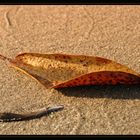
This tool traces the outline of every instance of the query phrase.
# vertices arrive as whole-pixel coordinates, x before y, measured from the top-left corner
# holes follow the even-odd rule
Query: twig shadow
[[[105,86],[85,86],[75,87],[59,89],[57,90],[59,91],[63,94],[67,96],[83,97],[90,98],[104,98],[121,99],[140,99],[140,85],[114,85],[116,86],[111,85],[107,85]]]

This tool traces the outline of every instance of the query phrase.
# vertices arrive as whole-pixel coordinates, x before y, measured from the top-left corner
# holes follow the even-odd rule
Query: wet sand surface
[[[0,54],[13,58],[18,54],[25,52],[48,53],[82,54],[87,55],[98,56],[110,59],[125,65],[140,73],[140,7],[138,6],[125,5],[115,6],[100,5],[88,6],[55,6],[51,5],[37,6],[32,6],[12,5],[10,6],[0,6]],[[47,135],[66,134],[66,135],[73,134],[91,134],[95,135],[110,134],[140,134],[140,86],[98,86],[67,88],[59,90],[51,89],[47,89],[43,86],[24,74],[8,66],[2,61],[0,60],[1,65],[0,66],[0,112],[6,112],[23,113],[37,110],[43,107],[61,104],[65,106],[64,110],[52,114],[41,118],[28,121],[5,123],[0,123],[0,135],[9,134],[36,134],[38,135],[43,134]]]

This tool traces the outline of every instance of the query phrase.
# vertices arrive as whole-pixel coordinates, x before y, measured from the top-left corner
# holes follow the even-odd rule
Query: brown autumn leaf
[[[0,55],[0,59],[7,61],[11,64],[11,66],[27,74],[48,88],[59,88],[76,86],[89,85],[103,85],[130,84],[140,84],[140,74],[132,70],[127,67],[113,61],[106,59],[98,57],[89,56],[81,55],[77,55],[55,54],[47,54],[27,53],[22,53],[24,54],[17,55],[15,59],[11,59],[4,56]],[[55,111],[58,111],[65,108],[61,105],[53,107],[45,108],[44,108],[36,112],[26,113],[22,114],[10,113],[0,113],[0,121],[7,122],[17,121],[28,120],[41,117],[42,116],[46,114],[48,114]]]
[[[127,84],[140,84],[140,75],[136,72],[125,66],[113,61],[104,58],[91,56],[79,55],[56,54],[49,54],[29,53],[18,54],[14,59],[7,58],[1,55],[1,58],[10,62],[11,66],[29,75],[44,85],[45,87],[50,88],[58,88],[69,87],[87,85],[106,85]]]

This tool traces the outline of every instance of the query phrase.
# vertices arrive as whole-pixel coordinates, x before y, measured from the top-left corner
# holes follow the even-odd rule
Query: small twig
[[[39,110],[39,111],[28,113],[22,114],[8,113],[0,113],[0,122],[7,122],[20,121],[29,120],[39,118],[45,115],[48,115],[52,112],[54,112],[62,110],[64,107],[63,105],[59,105],[57,106],[44,108]]]

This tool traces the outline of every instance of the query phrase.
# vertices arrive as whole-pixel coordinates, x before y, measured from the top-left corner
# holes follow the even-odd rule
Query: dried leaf
[[[59,88],[76,86],[89,85],[103,85],[130,84],[140,84],[140,74],[132,70],[127,67],[113,61],[106,59],[98,57],[89,56],[81,55],[77,55],[55,54],[46,54],[28,53],[24,53],[19,55],[14,59],[11,59],[0,55],[0,59],[1,59],[10,63],[12,67],[13,67],[21,71],[35,79],[46,87],[49,88]],[[56,107],[41,109],[41,111],[34,112],[22,114],[8,113],[0,113],[0,121],[8,122],[15,121],[27,120],[37,118],[49,113],[52,111],[58,111],[64,108],[62,107],[64,106],[58,106]]]
[[[54,54],[48,54],[28,53],[24,53],[19,55],[14,59],[10,59],[3,56],[1,56],[2,59],[7,60],[12,64],[12,66],[18,69],[31,76],[38,81],[48,88],[59,88],[76,86],[89,85],[106,85],[127,84],[140,84],[140,74],[134,71],[127,67],[113,61],[104,58],[91,56],[79,55]]]

